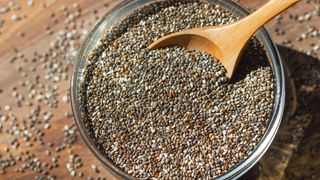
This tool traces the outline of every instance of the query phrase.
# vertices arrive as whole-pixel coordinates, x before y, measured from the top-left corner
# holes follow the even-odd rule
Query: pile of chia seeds
[[[175,1],[153,3],[136,11],[108,31],[88,57],[88,61],[82,72],[83,77],[80,88],[80,101],[83,120],[97,148],[125,172],[133,177],[140,178],[157,178],[161,179],[174,178],[184,179],[195,178],[214,178],[222,175],[243,161],[254,150],[266,131],[272,111],[275,87],[273,74],[263,47],[254,37],[246,49],[233,79],[228,79],[224,67],[214,58],[204,52],[190,51],[180,47],[172,47],[150,51],[147,48],[153,41],[170,33],[191,28],[225,24],[238,20],[235,15],[221,7],[207,2]]]

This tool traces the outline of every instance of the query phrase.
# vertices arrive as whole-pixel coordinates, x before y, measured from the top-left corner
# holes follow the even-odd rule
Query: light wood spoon
[[[270,0],[268,3],[250,15],[238,21],[226,25],[205,27],[186,30],[170,34],[152,43],[148,48],[151,49],[156,49],[171,46],[179,46],[187,48],[189,50],[197,50],[207,52],[218,59],[223,64],[227,71],[227,76],[231,79],[245,46],[249,40],[258,29],[274,17],[301,0]]]

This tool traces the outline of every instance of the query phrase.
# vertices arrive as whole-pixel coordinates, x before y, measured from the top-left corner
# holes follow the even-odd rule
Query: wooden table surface
[[[12,155],[14,157],[23,152],[27,151],[43,162],[51,163],[53,157],[58,157],[59,166],[50,171],[50,175],[54,175],[59,179],[77,179],[81,177],[71,177],[66,165],[72,151],[81,157],[83,166],[77,169],[76,173],[83,172],[85,177],[89,176],[96,177],[106,177],[106,179],[117,179],[106,170],[102,166],[89,150],[76,131],[77,140],[73,145],[59,152],[55,152],[55,148],[64,143],[64,129],[66,125],[73,126],[73,119],[65,115],[71,112],[71,105],[66,99],[69,95],[69,82],[73,65],[63,62],[67,78],[57,82],[58,87],[56,95],[58,101],[56,109],[51,107],[30,97],[31,104],[26,105],[23,100],[21,107],[17,107],[15,90],[27,100],[30,93],[26,87],[22,87],[20,84],[32,82],[37,74],[41,85],[50,85],[51,81],[47,80],[45,76],[48,73],[44,67],[47,62],[32,61],[35,52],[39,53],[48,52],[51,42],[59,36],[59,30],[69,31],[65,28],[66,15],[61,10],[66,5],[69,12],[74,12],[76,2],[81,8],[81,16],[76,19],[84,24],[77,29],[89,30],[98,18],[120,1],[114,0],[74,0],[70,1],[54,0],[34,0],[34,6],[28,6],[26,0],[11,1],[7,0],[0,0],[0,7],[5,6],[9,3],[16,2],[21,6],[20,10],[12,10],[8,12],[2,13],[0,8],[0,131],[0,162]],[[320,4],[320,0],[303,0],[299,4],[284,13],[277,20],[273,20],[266,26],[277,44],[290,73],[288,80],[288,95],[287,112],[277,137],[267,153],[252,170],[243,178],[266,179],[291,179],[301,177],[320,179],[319,169],[320,165],[320,135],[316,132],[320,132],[320,62],[319,58],[320,34],[320,16],[316,14],[316,9]],[[53,115],[49,122],[51,127],[44,131],[43,141],[45,145],[40,145],[34,142],[31,148],[18,134],[11,134],[12,122],[20,124],[28,120],[27,116],[37,105],[41,106],[41,113],[50,111]],[[37,176],[41,176],[41,173],[27,170],[23,173],[15,171],[25,162],[21,161],[14,166],[7,168],[0,175],[0,179],[33,179]],[[241,3],[248,7],[255,8],[264,4],[268,0],[242,0]],[[16,138],[19,142],[20,146],[16,149],[11,148],[10,141]],[[15,115],[16,120],[5,120],[1,117]],[[18,21],[13,21],[13,14],[22,18]],[[95,171],[91,168],[94,163],[100,171]],[[81,39],[74,41],[76,47],[81,43]],[[47,142],[52,142],[55,147],[48,147]],[[296,40],[302,36],[308,36],[301,41]],[[46,150],[53,152],[50,156],[46,154]],[[38,127],[42,130],[44,125],[40,123]],[[19,60],[12,62],[17,55]],[[308,14],[313,14],[309,21]],[[307,38],[313,33],[313,38]],[[0,172],[4,169],[0,165]],[[303,22],[298,22],[299,18]],[[312,48],[314,52],[309,52]]]

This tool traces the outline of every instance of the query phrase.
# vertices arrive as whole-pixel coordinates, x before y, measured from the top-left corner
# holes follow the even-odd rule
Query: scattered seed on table
[[[91,167],[95,173],[99,173],[99,170],[95,164],[92,164]]]
[[[11,20],[14,21],[20,21],[21,20],[21,16],[19,16],[15,14],[14,13],[11,17]]]
[[[34,5],[34,1],[32,0],[28,0],[27,3],[29,7],[32,7]]]

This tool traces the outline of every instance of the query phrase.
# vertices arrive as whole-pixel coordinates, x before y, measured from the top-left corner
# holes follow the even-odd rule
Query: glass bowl
[[[71,82],[71,91],[72,107],[76,123],[82,137],[87,145],[99,161],[112,173],[117,177],[124,179],[134,179],[123,171],[109,159],[104,156],[95,145],[91,139],[82,119],[80,110],[79,93],[79,89],[81,77],[81,70],[87,62],[87,56],[94,47],[106,30],[124,18],[135,10],[147,4],[155,2],[160,0],[126,0],[115,7],[102,17],[88,35],[86,40],[79,51],[77,61],[75,65]],[[277,132],[283,116],[285,101],[285,79],[283,67],[278,51],[278,49],[266,30],[263,28],[258,31],[256,36],[263,45],[264,47],[273,71],[276,83],[275,98],[273,106],[273,111],[268,128],[263,138],[250,155],[239,164],[223,175],[216,179],[232,179],[240,177],[259,161],[259,160],[267,150],[271,144]],[[249,11],[239,4],[231,0],[206,0],[209,2],[217,4],[228,9],[240,17],[248,16]]]

